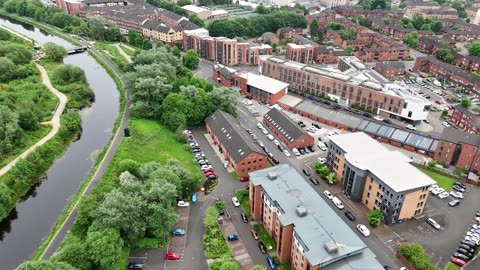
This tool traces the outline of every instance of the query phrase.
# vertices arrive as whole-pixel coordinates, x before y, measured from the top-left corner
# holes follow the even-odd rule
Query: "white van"
[[[337,197],[333,197],[332,201],[337,208],[342,210],[343,208],[344,210],[344,206],[342,202]]]
[[[263,129],[263,125],[259,122],[258,124],[257,122],[257,126],[259,129]]]
[[[325,143],[324,143],[320,141],[318,141],[317,144],[319,148],[323,151],[327,151],[327,147],[326,147]]]
[[[366,237],[368,237],[370,235],[370,231],[369,230],[366,226],[362,224],[359,224],[356,226],[359,231]]]

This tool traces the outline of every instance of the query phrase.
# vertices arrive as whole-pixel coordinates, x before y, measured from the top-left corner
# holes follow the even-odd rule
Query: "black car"
[[[460,243],[460,244],[469,246],[470,248],[474,249],[478,246],[476,244],[470,241],[466,240],[462,240]]]
[[[246,129],[246,131],[248,134],[252,134],[252,131],[250,129]]]
[[[202,152],[201,149],[196,149],[192,150],[192,153],[198,153]]]
[[[277,146],[277,147],[279,151],[283,152],[283,147],[280,145]]]
[[[467,245],[465,245],[461,244],[460,246],[459,244],[459,249],[463,249],[467,251],[468,252],[473,254],[475,251],[475,249],[471,248]]]
[[[315,148],[312,146],[310,146],[306,147],[310,150],[309,151],[313,153],[314,151],[315,153]]]
[[[460,253],[454,252],[453,255],[453,257],[455,257],[464,261],[468,262],[470,259],[471,258]]]
[[[331,105],[331,103],[329,101],[325,100],[322,102],[326,105]]]
[[[341,109],[341,106],[337,104],[335,104],[331,107],[335,110],[337,110]]]
[[[260,241],[259,243],[258,241],[258,246],[261,252],[261,253],[266,254],[267,252],[266,247],[262,241]]]
[[[426,123],[429,123],[429,120],[427,119],[422,120]]]
[[[265,151],[264,152],[268,154],[269,153],[271,152],[267,149],[269,148],[266,148],[265,146],[261,148]]]
[[[298,121],[297,124],[301,126],[302,125],[304,125],[304,122],[302,121]]]
[[[352,109],[353,113],[358,114],[362,114],[362,112],[358,110],[354,109],[353,110]]]
[[[216,175],[211,175],[207,177],[209,180],[214,180],[218,179],[218,176]]]
[[[464,183],[460,182],[456,181],[458,182],[455,182],[455,185],[462,187],[464,189],[466,189],[466,185]]]
[[[300,123],[300,127],[305,128],[306,126],[306,125],[302,123],[301,125]]]
[[[315,185],[317,185],[315,186],[319,185],[319,183],[318,179],[314,178],[316,177],[311,176],[310,178],[309,176],[310,181]]]
[[[298,148],[299,151],[301,155],[305,155],[305,152],[304,148]]]
[[[241,213],[241,217],[244,223],[248,223],[248,218],[246,214],[245,213]]]
[[[453,188],[454,189],[460,192],[464,192],[466,190],[460,186],[456,185],[454,185]]]
[[[367,113],[363,113],[363,117],[364,116],[368,118],[372,118],[372,116],[371,115]]]
[[[131,262],[129,263],[127,268],[130,269],[132,269],[137,270],[142,269],[144,268],[144,264],[143,263],[135,262]]]
[[[343,110],[350,112],[352,112],[352,110],[348,107],[344,107]]]
[[[428,95],[424,98],[429,99],[432,97]]]
[[[276,165],[280,163],[279,161],[274,158],[272,158],[272,162]]]
[[[383,122],[390,124],[392,124],[392,122],[388,119],[384,119]]]
[[[310,176],[311,174],[309,170],[307,169],[303,169],[303,173],[307,176]]]
[[[312,123],[312,126],[316,127],[317,129],[321,129],[321,126],[316,123]]]
[[[350,211],[346,211],[345,214],[346,217],[351,221],[355,221],[356,219],[356,218]]]
[[[458,247],[457,252],[469,257],[473,255],[473,254],[464,249],[460,248],[459,249]]]

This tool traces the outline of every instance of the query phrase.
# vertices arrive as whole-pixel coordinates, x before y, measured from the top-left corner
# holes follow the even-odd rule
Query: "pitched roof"
[[[476,146],[480,146],[480,135],[473,134],[452,128],[446,127],[443,131],[441,135],[441,139],[452,143],[464,143]]]
[[[421,61],[425,61],[435,65],[441,67],[454,74],[468,80],[472,83],[480,84],[480,78],[465,71],[455,66],[441,61],[437,59],[432,56],[428,56],[426,57],[418,57],[417,59]]]
[[[466,108],[465,108],[459,104],[455,106],[454,109],[461,112],[462,113],[470,117],[476,115],[476,114],[472,112]]]
[[[390,68],[403,69],[405,69],[405,64],[403,62],[399,61],[385,61],[381,63],[379,63],[379,65],[382,70]]]
[[[220,110],[218,110],[207,117],[205,121],[226,150],[231,156],[235,163],[239,162],[252,152],[255,152],[261,155],[265,155],[256,144],[249,140],[252,139],[239,124],[237,120],[230,114]]]
[[[283,136],[293,142],[298,139],[303,135],[307,135],[310,136],[287,116],[275,108],[273,108],[264,115],[264,119],[271,123]]]

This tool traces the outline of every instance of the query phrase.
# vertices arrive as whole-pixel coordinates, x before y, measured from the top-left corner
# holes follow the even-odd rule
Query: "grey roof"
[[[287,116],[275,108],[273,108],[264,115],[264,119],[271,123],[283,136],[292,142],[298,139],[303,135],[307,135],[310,136]]]
[[[441,139],[452,143],[461,143],[459,142],[465,143],[476,146],[480,146],[480,135],[473,134],[459,130],[449,127],[451,128],[445,127],[441,135]]]
[[[149,21],[145,22],[143,26],[148,29],[154,30],[159,32],[166,33],[170,30],[170,28],[166,26],[166,25],[159,21],[153,20],[147,20]]]
[[[126,3],[129,1],[125,0],[85,0],[85,2],[87,5],[90,4],[95,4],[112,3],[117,3],[119,2]]]
[[[305,100],[294,108],[318,117],[347,126],[351,127],[353,129],[357,127],[361,123],[362,119],[361,118],[353,117],[351,115],[344,112],[331,109],[320,106],[309,100]]]
[[[271,32],[264,32],[266,33],[262,34],[262,38],[266,39],[270,39],[277,38],[276,34],[275,34]]]
[[[401,61],[385,61],[381,63],[380,62],[380,66],[382,70],[390,68],[403,69],[405,69],[405,64]]]
[[[317,46],[320,46],[316,43],[308,39],[303,36],[296,34],[297,35],[293,35],[293,40],[295,40],[301,44],[302,45],[310,45],[319,47]]]
[[[353,166],[370,172],[396,192],[401,192],[409,190],[413,190],[434,184],[435,181],[410,164],[411,160],[409,157],[398,151],[390,151],[379,142],[372,138],[364,132],[356,132],[337,135],[330,137],[330,144],[335,144],[345,152],[345,159]]]
[[[216,65],[214,65],[214,70],[219,72],[223,77],[229,80],[231,80],[233,79],[236,72],[236,71],[232,69],[222,65],[218,64]]]
[[[438,141],[437,139],[419,134],[393,126],[381,123],[381,122],[367,120],[365,119],[355,128],[358,130],[379,137],[385,138],[391,140],[429,152],[435,152]]]
[[[304,255],[312,266],[319,265],[322,270],[380,270],[384,267],[377,261],[375,255],[369,250],[365,244],[349,227],[328,204],[303,178],[295,169],[285,164],[249,173],[251,183],[256,186],[261,185],[266,199],[270,201],[280,214],[278,218],[283,226],[293,224],[294,236],[304,248]],[[307,214],[301,217],[296,214],[298,206],[302,206],[307,210]],[[339,251],[329,253],[326,249],[325,245],[335,246],[335,243]],[[268,177],[268,173],[275,173],[277,178],[271,181]]]
[[[465,71],[453,65],[438,60],[431,56],[426,56],[428,57],[420,57],[416,59],[420,59],[418,60],[429,62],[435,65],[446,69],[447,71],[452,73],[465,79],[466,79],[472,83],[479,84],[480,84],[480,78]]]
[[[231,115],[223,111],[218,110],[206,118],[205,122],[211,129],[215,135],[236,163],[243,159],[252,152],[257,152],[258,154],[265,155],[256,144],[249,140],[251,138],[238,123],[238,121]]]

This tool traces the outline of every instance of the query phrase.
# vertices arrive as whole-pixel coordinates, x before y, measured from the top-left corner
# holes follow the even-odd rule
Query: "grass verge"
[[[276,241],[270,236],[262,224],[256,224],[255,223],[254,228],[257,232],[261,241],[263,242],[269,251],[275,251],[277,247]],[[273,247],[270,249],[268,248]]]
[[[241,177],[236,174],[235,171],[231,172],[230,174],[232,177],[233,178],[237,180],[240,180]]]
[[[455,182],[460,180],[455,178],[430,169],[425,167],[417,167],[418,169],[430,177],[437,182],[438,186],[439,186],[443,188],[447,191],[451,190]]]
[[[122,70],[127,63],[128,65],[128,61],[125,58],[118,50],[114,45],[113,43],[103,42],[95,42],[95,46],[100,53],[111,62],[119,69]]]
[[[449,262],[444,269],[445,270],[459,270],[462,269],[458,266],[453,264],[454,263]]]
[[[236,196],[240,203],[241,207],[250,220],[252,220],[251,211],[249,201],[249,191],[247,190],[241,190],[237,192],[236,191]]]
[[[123,44],[120,44],[120,46],[126,54],[132,57],[136,55],[136,51],[135,50],[131,50],[130,48]],[[130,45],[129,45],[130,47],[132,46]],[[140,50],[139,48],[138,50]]]

